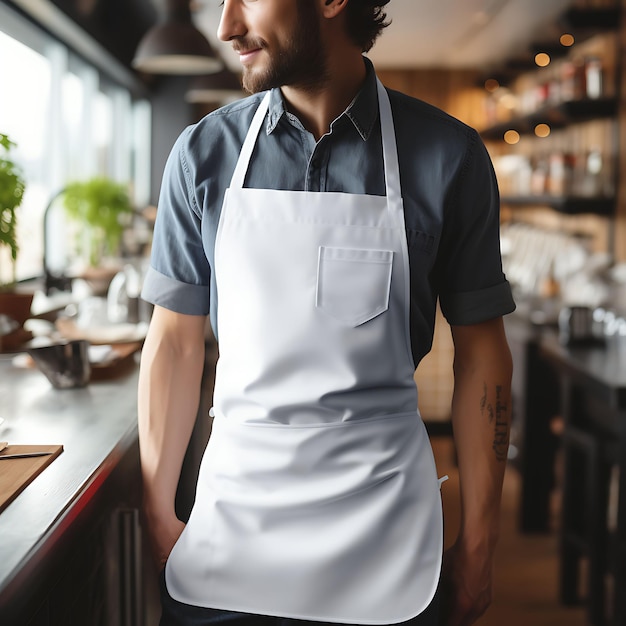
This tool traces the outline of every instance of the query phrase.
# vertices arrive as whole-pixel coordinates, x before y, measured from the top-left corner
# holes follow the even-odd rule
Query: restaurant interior
[[[139,359],[153,309],[140,295],[149,261],[163,168],[178,134],[219,107],[243,98],[240,59],[216,35],[221,9],[218,0],[0,0],[0,438],[8,444],[4,452],[23,456],[0,467],[0,624],[7,626],[151,626],[158,623],[160,608],[156,574],[142,520],[136,396]],[[496,556],[493,604],[477,625],[626,626],[626,0],[392,0],[386,8],[392,23],[369,54],[384,85],[439,107],[478,131],[491,157],[500,190],[500,226],[503,269],[513,289],[517,309],[504,320],[513,363],[510,442],[502,502],[502,528]],[[438,309],[433,348],[416,369],[420,412],[430,435],[439,474],[450,476],[442,489],[445,543],[450,546],[460,523],[459,480],[451,421],[454,346],[448,323]],[[176,502],[180,519],[189,517],[199,465],[212,428],[209,416],[218,346],[207,322],[204,372],[198,416],[183,466]]]

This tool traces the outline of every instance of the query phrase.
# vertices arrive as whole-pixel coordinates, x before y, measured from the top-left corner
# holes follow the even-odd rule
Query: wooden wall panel
[[[377,70],[378,75],[383,83],[388,87],[402,92],[425,101],[438,107],[464,122],[479,129],[484,126],[485,118],[483,108],[483,91],[479,84],[479,79],[476,71],[438,69],[412,70],[385,70]]]

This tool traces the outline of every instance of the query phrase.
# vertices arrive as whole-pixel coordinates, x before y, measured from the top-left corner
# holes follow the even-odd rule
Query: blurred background
[[[392,23],[369,54],[384,85],[434,104],[478,130],[491,155],[500,187],[503,265],[519,308],[505,321],[515,363],[512,435],[504,497],[503,536],[498,558],[496,605],[479,624],[626,625],[626,336],[626,0],[392,0],[386,8]],[[242,97],[238,57],[215,37],[221,9],[218,0],[4,0],[0,2],[0,328],[0,396],[9,426],[18,419],[17,387],[2,389],[2,381],[17,380],[15,358],[38,342],[88,339],[93,345],[125,344],[112,363],[126,363],[138,353],[152,310],[138,297],[149,255],[162,171],[172,145],[183,129],[224,104]],[[448,544],[458,525],[458,483],[450,417],[453,348],[448,325],[438,313],[434,346],[417,371],[420,408],[432,437],[440,472],[452,476],[443,491]],[[99,595],[73,622],[56,618],[50,598],[37,590],[46,612],[18,613],[15,624],[150,624],[159,608],[148,576],[131,578],[135,595],[111,591],[104,566]],[[188,453],[179,504],[183,518],[193,499],[192,483],[211,426],[207,420],[217,348],[207,327],[207,361],[198,426]],[[13,572],[0,572],[0,607],[31,592],[13,590]],[[133,394],[133,374],[111,375],[111,393]],[[21,314],[3,304],[9,291],[27,298]],[[127,543],[112,561],[126,563]]]

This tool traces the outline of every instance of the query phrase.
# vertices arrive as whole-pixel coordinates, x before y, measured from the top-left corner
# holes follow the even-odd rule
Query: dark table
[[[556,335],[556,327],[549,325],[532,324],[523,307],[519,305],[518,312],[505,318],[506,333],[513,357],[514,365],[512,388],[511,464],[518,470],[522,478],[519,511],[519,529],[525,533],[545,533],[550,531],[550,500],[555,484],[555,457],[559,442],[552,429],[551,422],[559,410],[560,384],[557,371],[540,353],[541,338],[545,335]]]
[[[610,340],[603,344],[594,343],[565,345],[560,342],[557,335],[548,333],[540,337],[538,343],[540,356],[553,367],[558,374],[561,389],[560,406],[567,429],[569,424],[580,424],[584,420],[589,433],[600,433],[610,448],[615,450],[614,457],[619,469],[619,484],[617,500],[617,515],[614,539],[610,544],[610,555],[600,555],[600,562],[607,561],[614,577],[614,603],[612,623],[621,626],[626,624],[626,396],[626,338]],[[573,488],[574,493],[583,490],[583,482],[587,477],[582,473]],[[601,586],[604,572],[598,571],[594,582]],[[568,576],[570,567],[567,562],[562,564],[564,576]],[[566,458],[565,473],[569,471]]]

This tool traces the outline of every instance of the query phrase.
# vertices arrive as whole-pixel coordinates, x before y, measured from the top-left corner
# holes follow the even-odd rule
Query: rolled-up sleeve
[[[189,129],[181,134],[173,147],[165,167],[158,204],[149,269],[145,277],[141,295],[144,300],[179,313],[194,315],[206,315],[209,311],[210,278],[211,272],[203,244],[201,213],[197,205],[190,174],[185,157],[185,144]]]
[[[512,312],[515,308],[510,286],[502,270],[500,243],[500,229],[499,194],[494,171],[487,150],[475,131],[471,131],[469,138],[466,154],[446,204],[446,218],[437,263],[437,271],[440,287],[440,303],[442,311],[449,323],[453,325],[465,325],[483,322]]]
[[[191,315],[207,315],[209,310],[209,287],[201,285],[193,285],[175,280],[161,273],[150,267],[146,274],[142,291],[142,299],[179,313]]]

